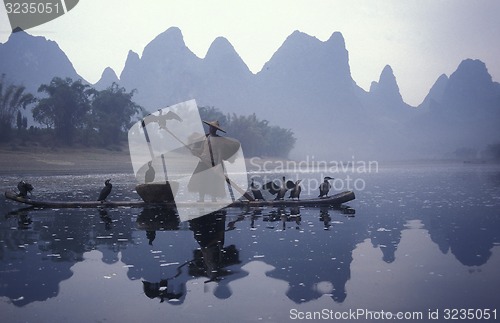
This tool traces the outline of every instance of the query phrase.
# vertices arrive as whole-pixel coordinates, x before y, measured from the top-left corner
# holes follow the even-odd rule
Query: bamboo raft
[[[139,200],[121,201],[58,201],[38,200],[29,198],[19,197],[15,192],[9,191],[5,191],[5,198],[20,203],[40,208],[91,208],[104,207],[108,208],[121,207],[146,207],[153,206],[170,208],[183,207],[193,207],[214,206],[218,202],[182,202],[176,203],[172,201],[160,202],[147,202]],[[315,198],[299,200],[258,200],[252,201],[242,200],[238,200],[228,205],[221,205],[221,208],[226,207],[263,207],[267,206],[271,207],[278,206],[292,207],[305,206],[313,207],[330,206],[337,206],[355,199],[355,194],[351,191],[347,191],[321,198]]]

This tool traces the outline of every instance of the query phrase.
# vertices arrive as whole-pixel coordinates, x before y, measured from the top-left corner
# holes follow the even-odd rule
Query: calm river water
[[[380,321],[388,315],[399,315],[416,322],[430,322],[429,316],[444,319],[467,314],[476,321],[480,317],[500,320],[500,167],[492,165],[448,164],[430,165],[381,165],[376,172],[349,175],[359,183],[355,200],[346,204],[352,209],[317,208],[264,208],[252,210],[233,208],[189,222],[181,222],[168,210],[141,208],[31,210],[0,198],[0,311],[3,322],[128,322],[151,321],[190,322],[286,322],[301,318],[332,319],[343,322],[359,322]],[[105,178],[110,177],[115,185],[110,200],[136,199],[134,177],[125,173],[94,176],[32,176],[24,174],[22,178],[35,185],[34,198],[38,199],[95,200]],[[0,176],[1,191],[15,187],[21,177],[17,176]],[[304,178],[321,178],[322,174],[309,173],[299,175]],[[305,189],[302,198],[318,194]],[[333,174],[333,177],[346,178],[347,174]],[[473,309],[472,315],[460,310]]]

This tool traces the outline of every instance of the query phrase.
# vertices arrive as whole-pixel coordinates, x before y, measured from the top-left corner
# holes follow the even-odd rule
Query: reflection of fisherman
[[[180,299],[184,295],[184,291],[178,292],[179,293],[174,292],[170,292],[168,287],[168,279],[163,279],[158,283],[154,283],[143,281],[143,290],[146,296],[151,299],[158,298],[160,299],[160,302],[164,302],[165,299],[169,300],[174,299]]]
[[[217,212],[215,213],[211,213],[202,217],[190,221],[190,226],[195,234],[195,238],[200,246],[202,254],[204,265],[209,281],[215,281],[219,279],[221,263],[221,254],[224,243],[225,231],[225,214],[222,212]]]
[[[222,198],[226,196],[224,184],[226,180],[224,176],[224,169],[223,160],[227,160],[233,162],[236,153],[240,147],[240,143],[232,138],[222,137],[217,134],[217,130],[225,132],[220,126],[218,121],[206,122],[208,121],[202,121],[209,126],[209,132],[202,141],[195,143],[191,151],[194,155],[201,158],[188,184],[188,190],[191,192],[199,192],[199,202],[204,202],[205,195],[209,194],[214,202],[218,198]]]

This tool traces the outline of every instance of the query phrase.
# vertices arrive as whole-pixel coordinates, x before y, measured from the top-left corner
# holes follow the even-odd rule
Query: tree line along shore
[[[26,92],[24,86],[9,83],[3,74],[0,79],[0,144],[6,144],[14,151],[33,145],[50,149],[75,147],[80,148],[101,148],[120,151],[126,143],[128,129],[136,122],[150,113],[133,101],[135,90],[129,91],[115,83],[103,90],[97,90],[81,80],[54,77],[49,84],[41,84],[38,90],[38,97],[31,93]],[[240,141],[246,156],[286,158],[295,145],[296,139],[292,130],[273,125],[266,120],[261,120],[254,114],[244,116],[233,114],[225,114],[216,108],[208,106],[199,108],[201,120],[217,120],[230,136]],[[34,123],[28,126],[29,114]]]

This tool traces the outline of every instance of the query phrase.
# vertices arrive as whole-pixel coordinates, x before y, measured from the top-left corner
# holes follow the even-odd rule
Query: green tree
[[[228,122],[228,117],[214,107],[198,107],[201,119],[205,121],[218,121],[221,126],[222,127],[226,126]]]
[[[263,154],[266,143],[265,133],[269,123],[265,120],[258,120],[255,114],[248,116],[238,116],[234,113],[229,119],[228,131],[236,137],[244,148],[245,155],[249,156],[258,156]]]
[[[276,126],[271,126],[267,120],[259,120],[255,114],[247,116],[239,116],[235,114],[229,115],[225,115],[217,109],[213,107],[199,107],[200,115],[201,118],[208,121],[217,120],[230,136],[240,141],[246,157],[261,156],[281,157],[286,158],[295,144],[296,140],[293,133],[290,129],[286,129]]]
[[[17,129],[20,130],[22,129],[23,125],[23,118],[21,112],[21,111],[18,110],[16,120]]]
[[[119,143],[131,125],[131,118],[142,111],[141,107],[131,100],[136,91],[126,92],[125,88],[119,86],[115,82],[109,87],[102,91],[97,92],[92,103],[92,119],[91,123],[93,127],[97,132],[100,143],[104,145],[115,144]]]
[[[83,129],[88,121],[88,115],[90,111],[91,96],[95,94],[95,90],[88,85],[83,84],[81,80],[74,81],[70,78],[63,79],[55,76],[49,84],[42,84],[37,91],[46,93],[49,97],[39,100],[38,104],[33,110],[33,116],[35,120],[49,127],[53,127],[57,138],[64,144],[72,144],[79,129]]]
[[[21,108],[26,109],[27,106],[36,101],[33,95],[29,93],[25,93],[25,87],[7,83],[5,79],[5,74],[2,74],[0,81],[0,141],[6,141],[9,139],[13,124],[16,117],[16,114]]]
[[[285,129],[277,126],[273,126],[268,128],[265,135],[265,141],[266,145],[262,155],[281,157],[288,157],[289,152],[292,150],[295,145],[296,139],[294,136],[293,131],[289,129]]]

